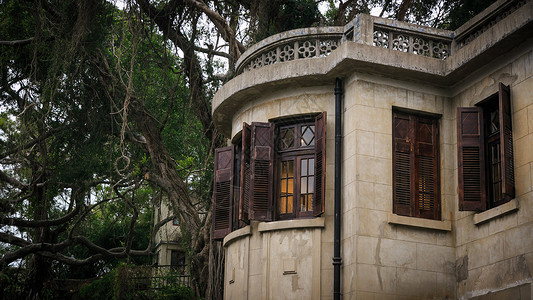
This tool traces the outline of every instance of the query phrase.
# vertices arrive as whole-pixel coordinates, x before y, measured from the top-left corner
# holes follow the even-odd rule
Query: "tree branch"
[[[0,41],[0,46],[20,46],[25,45],[30,43],[34,40],[33,36],[32,38],[22,40],[4,41]]]

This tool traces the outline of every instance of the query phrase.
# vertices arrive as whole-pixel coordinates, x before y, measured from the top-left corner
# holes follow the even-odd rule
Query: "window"
[[[439,159],[438,120],[436,116],[409,111],[393,109],[393,209],[395,214],[414,217],[440,220],[440,194]]]
[[[278,141],[278,158],[277,169],[278,179],[275,181],[279,183],[276,197],[278,205],[277,209],[278,219],[287,219],[313,217],[313,200],[315,192],[315,123],[304,120],[295,124],[279,126]]]
[[[459,205],[459,210],[482,211],[498,206],[509,201],[514,198],[514,176],[510,92],[509,87],[499,83],[499,92],[490,96],[473,107],[461,107],[457,109],[458,147]]]
[[[320,215],[324,210],[325,162],[325,131],[326,113],[321,113],[315,116],[302,116],[291,118],[289,123],[285,118],[275,122],[263,123],[255,122],[250,125],[244,123],[241,135],[237,140],[237,145],[215,149],[215,174],[213,212],[213,238],[220,239],[233,230],[243,226],[251,220],[266,221],[301,218],[308,218]]]

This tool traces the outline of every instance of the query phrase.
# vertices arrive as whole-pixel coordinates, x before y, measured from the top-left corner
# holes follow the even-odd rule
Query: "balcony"
[[[236,77],[220,88],[213,98],[213,119],[218,128],[228,137],[231,133],[231,116],[250,100],[260,97],[269,91],[326,85],[332,85],[336,77],[348,77],[355,73],[376,75],[396,80],[418,82],[448,92],[465,78],[497,62],[500,56],[519,51],[533,36],[533,0],[499,0],[455,31],[444,30],[361,14],[344,26],[296,29],[271,36],[253,45],[241,55],[236,65]]]

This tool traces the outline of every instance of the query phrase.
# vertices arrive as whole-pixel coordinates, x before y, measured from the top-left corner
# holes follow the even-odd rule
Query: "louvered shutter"
[[[213,239],[222,239],[231,231],[233,188],[233,178],[234,154],[235,150],[233,145],[228,147],[220,148],[215,149],[215,164],[214,169],[215,173],[214,188],[213,219]]]
[[[415,141],[416,145],[416,155],[415,192],[415,208],[417,217],[432,219],[440,219],[439,174],[438,156],[439,151],[438,132],[438,121],[434,119],[419,117],[416,123],[416,137]]]
[[[315,193],[313,201],[313,205],[314,217],[318,216],[324,212],[325,208],[325,190],[326,162],[326,112],[324,112],[315,117]]]
[[[414,193],[411,187],[411,182],[414,181],[413,171],[414,167],[414,156],[412,151],[414,135],[412,121],[409,115],[396,112],[393,115],[393,209],[395,214],[409,216],[413,216],[413,208],[411,204],[411,199]]]
[[[249,211],[250,189],[250,177],[251,143],[251,128],[247,123],[243,123],[242,135],[241,166],[240,186],[239,209],[239,220],[249,224],[249,217],[248,213]]]
[[[500,135],[501,151],[502,193],[504,197],[504,201],[506,202],[514,198],[515,194],[514,185],[514,174],[513,151],[512,128],[510,94],[510,88],[501,83],[499,85],[499,101]]]
[[[482,108],[476,107],[467,107],[463,108],[457,108],[458,164],[459,190],[459,210],[464,211],[484,211],[486,207],[485,165],[484,146],[483,117],[483,112]]]
[[[274,149],[274,126],[270,123],[263,123],[253,122],[251,130],[251,152],[250,169],[251,175],[250,188],[251,192],[249,204],[249,218],[252,220],[271,221],[273,213],[273,177],[274,173],[273,169]]]

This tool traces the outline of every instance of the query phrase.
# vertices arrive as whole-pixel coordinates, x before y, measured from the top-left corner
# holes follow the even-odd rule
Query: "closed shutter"
[[[414,166],[414,157],[412,154],[412,144],[414,137],[412,122],[409,115],[395,112],[393,115],[393,209],[395,214],[409,216],[413,216],[413,208],[411,204],[411,199],[415,192],[411,188],[411,182],[414,181],[414,176],[412,177]]]
[[[213,239],[222,239],[231,231],[233,188],[233,178],[234,154],[235,150],[233,145],[228,147],[220,148],[215,149],[215,164],[214,169],[215,173],[214,188],[213,219]]]
[[[251,143],[251,128],[247,123],[243,123],[242,135],[241,166],[240,186],[239,209],[239,220],[249,224],[249,217],[248,213],[249,209],[250,189],[250,175]]]
[[[476,107],[467,107],[463,108],[457,108],[458,164],[459,190],[459,210],[464,211],[485,211],[486,205],[485,166],[484,143],[483,120],[483,112],[482,108]]]
[[[419,117],[416,123],[416,171],[414,184],[416,184],[415,191],[415,216],[430,219],[440,219],[440,214],[439,167],[438,160],[439,156],[438,127],[438,121],[434,119]]]
[[[513,145],[512,134],[511,107],[510,98],[510,88],[500,83],[499,88],[500,135],[501,151],[502,184],[502,192],[505,202],[506,202],[514,198],[515,194],[514,183]]]
[[[251,153],[250,168],[251,176],[250,187],[251,193],[249,201],[249,217],[251,220],[272,221],[273,203],[273,180],[274,140],[273,136],[274,128],[273,124],[269,123],[259,123],[253,122],[251,130]]]
[[[318,216],[324,212],[325,208],[325,187],[326,165],[326,112],[324,112],[315,117],[315,193],[313,202],[313,206],[314,216]]]

